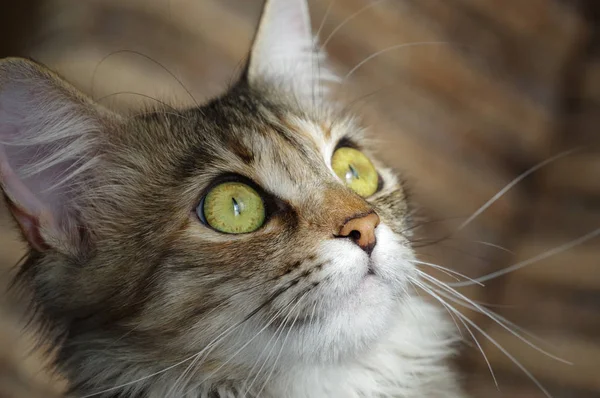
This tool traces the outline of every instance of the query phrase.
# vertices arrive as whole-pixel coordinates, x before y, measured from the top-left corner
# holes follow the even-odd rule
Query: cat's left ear
[[[324,65],[325,55],[313,35],[311,26],[310,17],[306,0],[266,0],[256,35],[254,39],[246,72],[246,77],[250,85],[259,86],[263,84],[276,85],[280,88],[293,91],[293,95],[300,99],[314,100],[326,91],[323,86],[328,81],[334,81],[338,78]]]
[[[20,227],[23,236],[32,249],[40,252],[52,250],[67,254],[81,253],[85,249],[89,228],[81,217],[81,198],[89,187],[95,170],[99,167],[104,133],[117,116],[105,111],[49,70],[31,61],[20,59],[0,59],[0,187],[4,194],[10,211]]]

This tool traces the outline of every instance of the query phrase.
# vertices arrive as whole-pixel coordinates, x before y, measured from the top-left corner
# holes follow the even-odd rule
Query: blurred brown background
[[[322,41],[335,31],[327,45],[332,64],[343,75],[374,52],[404,43],[444,42],[448,44],[422,44],[388,51],[368,61],[351,76],[341,90],[381,142],[382,156],[404,173],[428,223],[419,230],[421,258],[476,277],[534,257],[600,228],[600,2],[596,0],[335,0],[327,14],[331,0],[310,0],[315,30],[328,13],[321,32]],[[28,55],[58,70],[77,86],[111,107],[135,113],[152,97],[189,105],[192,101],[165,68],[177,76],[199,101],[225,90],[248,50],[262,2],[245,0],[29,0],[0,3],[0,56]],[[495,306],[489,307],[545,341],[532,340],[541,347],[573,363],[567,366],[535,351],[483,316],[464,311],[546,386],[554,397],[600,397],[600,240],[596,238],[485,284],[485,288],[460,290],[472,298]],[[38,354],[30,355],[30,344],[17,325],[24,306],[3,297],[0,307],[0,398],[50,397],[63,386],[60,381],[49,381]],[[467,385],[475,397],[540,397],[544,396],[522,371],[480,334],[476,333],[498,378],[498,391],[475,344],[466,347],[459,364],[465,372]],[[460,233],[449,233],[515,177],[538,163],[575,146],[584,149],[548,165],[524,179]],[[0,269],[9,270],[23,252],[3,210],[0,219]],[[7,276],[0,277],[0,288],[6,285]]]

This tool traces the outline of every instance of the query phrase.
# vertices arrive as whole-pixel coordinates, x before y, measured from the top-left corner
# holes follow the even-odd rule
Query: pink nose
[[[341,228],[338,235],[340,237],[348,237],[362,249],[370,255],[376,244],[375,229],[380,224],[380,217],[374,212],[364,215],[357,216],[345,222],[345,223]]]

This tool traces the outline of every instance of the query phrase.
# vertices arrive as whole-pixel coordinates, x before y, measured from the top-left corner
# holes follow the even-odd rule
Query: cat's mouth
[[[373,268],[369,268],[360,281],[354,292],[352,294],[356,295],[357,294],[361,294],[365,290],[375,283],[380,282],[381,278],[376,273]]]
[[[355,279],[351,286],[340,298],[343,300],[359,296],[364,293],[368,293],[372,288],[385,282],[382,275],[378,269],[378,265],[373,258],[369,258],[369,260],[363,265],[364,269],[362,275]]]
[[[376,273],[373,261],[374,260],[370,259],[368,264],[367,267],[367,271],[365,275],[365,277],[368,277],[370,275],[376,275]]]
[[[371,259],[368,265],[362,276],[356,280],[354,286],[342,295],[333,300],[343,307],[347,304],[357,299],[364,294],[371,294],[380,287],[383,281],[380,275],[376,272],[376,267]],[[270,328],[279,329],[298,328],[316,321],[326,315],[322,313],[316,313],[312,310],[312,305],[308,304],[294,311],[295,315],[290,313],[280,314],[273,318]],[[314,291],[315,294],[320,295],[320,292]],[[324,298],[320,298],[316,300],[321,300]]]

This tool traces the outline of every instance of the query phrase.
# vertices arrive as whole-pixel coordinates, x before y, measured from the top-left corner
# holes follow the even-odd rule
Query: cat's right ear
[[[338,77],[325,66],[325,53],[318,45],[317,41],[313,36],[308,7],[306,0],[266,0],[251,50],[248,64],[246,68],[245,77],[250,85],[259,86],[265,83],[269,85],[275,84],[300,100],[304,99],[314,101],[325,92],[323,85],[327,81],[338,81]]]
[[[99,158],[100,138],[109,115],[56,75],[34,62],[22,59],[11,58],[0,61],[0,183],[11,212],[21,229],[23,236],[34,250],[43,251],[51,248],[65,254],[75,254],[81,252],[86,226],[81,223],[78,201]]]

